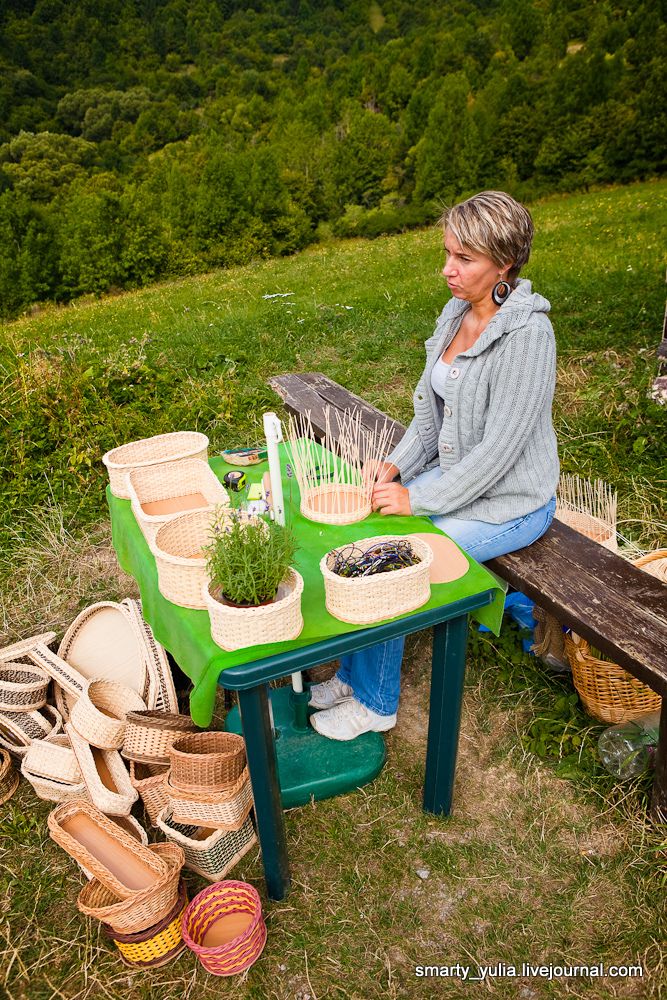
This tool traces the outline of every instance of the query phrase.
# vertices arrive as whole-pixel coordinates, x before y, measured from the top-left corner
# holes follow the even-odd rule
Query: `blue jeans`
[[[535,541],[546,532],[554,516],[556,501],[554,497],[539,509],[525,516],[500,524],[495,524],[445,516],[431,516],[433,523],[448,535],[468,554],[480,563],[524,547]],[[404,644],[404,636],[342,657],[337,675],[340,680],[352,687],[356,699],[367,708],[381,715],[393,715],[397,710],[400,691],[400,673]],[[440,470],[429,470],[418,477],[423,482],[428,477],[440,475]]]

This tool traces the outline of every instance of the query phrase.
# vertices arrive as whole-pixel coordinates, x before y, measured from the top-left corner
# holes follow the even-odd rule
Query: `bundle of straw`
[[[616,528],[617,520],[617,493],[610,485],[601,480],[590,481],[577,475],[563,474],[560,479],[557,495],[556,517],[566,524],[612,551],[618,551]]]

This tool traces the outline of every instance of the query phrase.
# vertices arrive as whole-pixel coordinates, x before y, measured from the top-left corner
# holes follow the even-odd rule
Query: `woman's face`
[[[500,267],[488,256],[464,248],[447,228],[444,241],[446,258],[442,272],[454,297],[475,303],[489,299],[493,288],[498,281],[506,279],[511,264]]]

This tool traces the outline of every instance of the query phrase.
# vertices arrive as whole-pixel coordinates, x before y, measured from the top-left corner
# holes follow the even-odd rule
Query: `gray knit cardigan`
[[[550,303],[532,290],[530,282],[522,278],[471,348],[456,357],[450,369],[444,401],[431,390],[431,370],[458,330],[469,303],[452,297],[438,319],[434,335],[425,342],[427,364],[414,392],[414,418],[388,460],[398,467],[402,483],[408,486],[413,514],[446,515],[501,524],[539,509],[554,495],[559,475],[557,444],[551,417],[555,378],[555,340],[548,314]],[[421,471],[439,465],[442,475],[432,485],[409,485]]]

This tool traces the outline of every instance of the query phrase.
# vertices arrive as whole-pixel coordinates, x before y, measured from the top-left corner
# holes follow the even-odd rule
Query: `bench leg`
[[[663,697],[660,724],[659,738],[655,761],[655,771],[652,795],[651,810],[657,820],[663,822],[667,822],[667,697]]]
[[[460,724],[468,627],[467,614],[434,626],[429,720],[423,807],[428,812],[448,815],[451,810]]]
[[[252,786],[258,835],[261,850],[268,896],[274,900],[282,900],[289,889],[290,877],[275,745],[270,720],[267,683],[239,693],[239,703],[247,754],[248,765]]]

